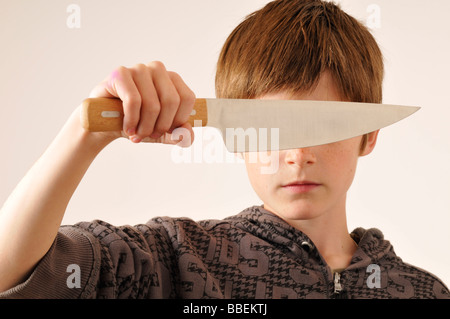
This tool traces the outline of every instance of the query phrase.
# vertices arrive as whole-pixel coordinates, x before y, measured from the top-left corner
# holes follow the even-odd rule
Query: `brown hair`
[[[294,93],[306,92],[314,88],[323,72],[328,70],[336,84],[342,100],[358,102],[382,103],[382,85],[384,70],[382,54],[374,38],[364,25],[346,13],[336,4],[320,0],[277,0],[269,3],[261,9],[251,14],[235,28],[226,41],[219,56],[216,75],[216,97],[221,98],[257,98],[265,94],[283,91]]]

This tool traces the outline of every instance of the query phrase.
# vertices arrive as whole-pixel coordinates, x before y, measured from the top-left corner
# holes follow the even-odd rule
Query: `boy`
[[[252,163],[244,153],[250,182],[263,203],[226,219],[195,222],[187,218],[155,218],[143,225],[117,227],[101,221],[84,222],[71,226],[60,226],[66,206],[88,167],[103,148],[119,137],[126,137],[136,144],[142,141],[177,144],[181,141],[172,141],[170,133],[181,127],[191,133],[183,139],[192,142],[193,130],[187,121],[196,97],[177,73],[167,71],[161,62],[129,68],[120,67],[91,91],[91,97],[116,97],[123,101],[125,113],[123,131],[110,133],[88,133],[80,127],[80,108],[75,111],[53,143],[27,174],[4,205],[0,217],[0,296],[4,298],[341,298],[449,298],[449,291],[441,281],[428,272],[402,262],[378,229],[357,229],[349,234],[346,222],[346,195],[354,176],[358,157],[370,154],[376,144],[378,131],[343,141],[313,147],[272,152],[271,156],[279,161],[279,169],[272,175],[259,174],[262,163]],[[317,0],[273,1],[251,15],[234,30],[224,45],[217,67],[216,91],[219,98],[335,100],[381,103],[383,70],[381,53],[374,39],[364,27],[333,4]],[[70,282],[68,269],[76,269],[79,277]]]

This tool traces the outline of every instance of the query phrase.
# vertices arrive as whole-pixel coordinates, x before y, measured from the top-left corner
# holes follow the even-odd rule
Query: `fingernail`
[[[131,138],[131,141],[134,143],[140,143],[141,142],[141,138],[140,138],[136,136],[135,136]]]
[[[135,135],[136,131],[135,133],[135,129],[128,129],[127,132],[128,135],[131,136]]]

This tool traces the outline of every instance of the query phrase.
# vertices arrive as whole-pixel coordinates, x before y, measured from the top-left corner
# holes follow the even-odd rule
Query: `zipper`
[[[339,272],[335,272],[334,275],[334,294],[338,296],[343,289],[341,284],[340,277],[341,277]]]
[[[341,276],[339,272],[335,272],[334,275],[334,293],[333,297],[335,298],[339,298],[341,293],[343,289],[343,287],[341,283]]]

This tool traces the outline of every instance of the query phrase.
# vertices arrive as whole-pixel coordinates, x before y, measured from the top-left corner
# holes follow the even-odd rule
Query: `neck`
[[[317,217],[306,220],[286,220],[290,225],[298,229],[310,238],[328,265],[332,270],[343,269],[349,266],[351,259],[357,248],[357,245],[351,237],[348,231],[346,217],[345,202],[339,208],[324,213]]]
[[[330,268],[333,270],[347,268],[356,249],[358,247],[349,234],[345,218],[336,218],[336,216],[324,216],[323,220],[317,220],[297,221],[293,226],[305,233],[314,243],[316,247]]]

